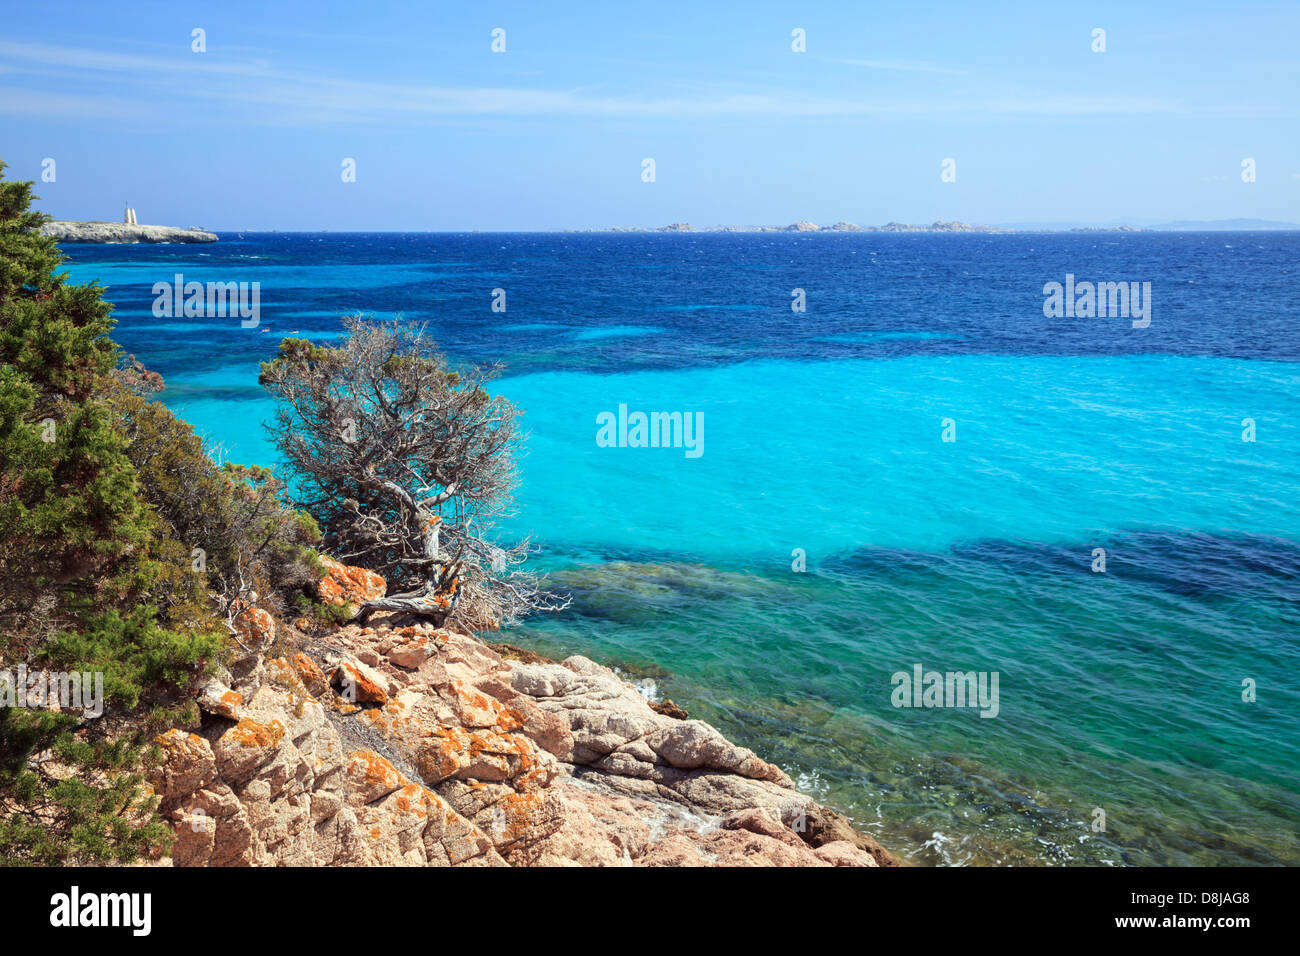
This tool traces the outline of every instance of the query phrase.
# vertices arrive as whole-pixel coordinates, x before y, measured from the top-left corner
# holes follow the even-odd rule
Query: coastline
[[[511,531],[545,540],[549,562],[575,566],[561,586],[582,596],[583,614],[564,620],[546,618],[510,640],[559,659],[575,652],[641,677],[640,663],[669,671],[666,693],[734,740],[790,771],[814,798],[845,813],[918,863],[1204,864],[1293,860],[1278,813],[1295,792],[1289,753],[1280,753],[1273,782],[1241,755],[1277,745],[1245,706],[1220,714],[1238,745],[1229,745],[1192,703],[1215,694],[1196,675],[1241,666],[1234,651],[1197,645],[1196,603],[1169,610],[1160,596],[1196,574],[1179,557],[1226,551],[1245,568],[1291,561],[1261,537],[1236,542],[1196,535],[1090,539],[1088,529],[1142,528],[1141,504],[1070,472],[1078,435],[1088,435],[1093,457],[1122,464],[1132,483],[1158,479],[1162,468],[1200,475],[1195,457],[1216,461],[1213,431],[1239,407],[1276,409],[1285,421],[1294,402],[1274,385],[1284,366],[1225,361],[1251,334],[1243,318],[1214,321],[1197,288],[1257,258],[1280,276],[1295,236],[1260,237],[1263,248],[1207,234],[1192,241],[1148,232],[1117,237],[1116,275],[1148,275],[1182,247],[1199,266],[1198,282],[1172,289],[1152,328],[1180,355],[1138,356],[1137,332],[1115,335],[1102,323],[1050,323],[1050,346],[1036,323],[1001,318],[973,280],[986,260],[1013,285],[1037,292],[1045,276],[1031,246],[1048,258],[1080,248],[1081,239],[850,238],[799,245],[801,237],[685,236],[481,239],[387,235],[317,242],[269,236],[203,248],[216,277],[235,276],[250,262],[279,261],[302,269],[301,308],[319,310],[266,324],[323,338],[338,326],[330,311],[340,297],[392,311],[419,299],[427,271],[409,265],[460,260],[445,284],[471,294],[436,305],[449,349],[476,359],[506,357],[514,371],[501,386],[536,425],[521,491],[529,520]],[[169,323],[161,336],[143,282],[133,302],[118,274],[118,341],[167,378],[164,401],[241,461],[264,464],[255,360],[235,323]],[[728,473],[776,476],[776,462],[843,459],[826,431],[764,431],[766,446],[724,452],[726,436],[753,433],[779,395],[791,419],[817,423],[817,383],[829,377],[889,447],[912,449],[901,461],[867,449],[878,505],[873,516],[837,479],[820,490],[837,501],[836,521],[823,526],[799,496],[779,523],[717,505]],[[693,505],[679,521],[640,505],[655,489],[634,470],[613,486],[599,482],[626,457],[613,451],[575,469],[568,450],[592,445],[587,414],[610,396],[656,396],[665,388],[662,407],[694,407],[721,424],[719,395],[731,402],[730,428],[711,427],[706,455],[689,467],[679,452],[641,455],[655,470],[672,468]],[[1046,506],[1024,509],[994,480],[976,480],[966,497],[992,544],[962,543],[937,517],[916,516],[906,503],[931,488],[926,421],[888,415],[890,407],[939,408],[958,404],[1000,436],[998,463],[1039,488]],[[1004,672],[1005,712],[972,737],[958,714],[892,711],[881,676],[914,663],[910,644],[929,630],[924,618],[897,616],[875,641],[848,637],[841,622],[878,621],[900,598],[945,616],[945,645],[922,656]],[[1195,666],[1170,665],[1194,693],[1155,705],[1118,706],[1111,680],[1138,701],[1163,701],[1142,670],[1082,681],[1087,697],[1067,713],[1069,659],[1131,661],[1138,652],[1095,623],[1103,607],[1143,630],[1164,633]],[[1174,495],[1165,510],[1180,527],[1221,527],[1293,537],[1294,525],[1261,473],[1216,471],[1207,496]],[[766,312],[755,310],[754,271],[715,255],[716,242],[746,252],[750,266],[777,266],[788,248],[802,248],[800,279],[840,302],[867,302],[863,317],[794,315],[779,297]],[[476,274],[501,255],[533,262],[538,311],[483,323]],[[894,296],[941,258],[953,260],[935,289],[958,306],[949,322],[930,322],[908,310],[872,317],[870,292]],[[88,281],[117,262],[151,264],[135,274],[168,276],[179,246],[69,246],[76,281]],[[1086,583],[1076,588],[1069,553],[1087,557],[1093,545],[1121,550],[1149,570],[1116,592],[1082,565]],[[1108,381],[1107,407],[1131,409],[1126,428],[1092,431],[1092,415],[1056,399],[1090,394],[1095,381]],[[1012,594],[1027,586],[1051,597],[1052,616],[1025,615],[1008,600],[990,623],[969,593]],[[1142,731],[1170,709],[1212,744],[1207,756]],[[597,318],[565,315],[568,282],[623,293]],[[1079,745],[1080,735],[1104,734],[1133,772],[1114,785],[1110,761]],[[1087,817],[1099,791],[1128,829],[1093,836]],[[897,271],[848,269],[863,244],[890,246]],[[330,262],[363,262],[363,252],[403,266],[373,268],[382,295]],[[1141,437],[1171,422],[1185,438],[1158,460],[1146,453]],[[1262,598],[1241,609],[1261,635],[1283,635],[1283,624]],[[587,332],[616,331],[648,320],[666,331],[619,346]],[[1293,474],[1275,434],[1245,450]],[[1290,362],[1293,338],[1261,338],[1257,356]],[[1252,313],[1271,324],[1282,320],[1284,299],[1260,294]],[[796,544],[817,560],[818,574],[792,575],[788,555]],[[635,268],[648,248],[685,263],[656,271]],[[708,293],[673,288],[681,269],[701,270]],[[697,352],[722,348],[727,367],[695,372]],[[1268,579],[1251,573],[1240,580],[1241,594],[1276,594]],[[1054,399],[1027,420],[1004,412],[1040,401],[1044,379]],[[755,330],[757,338],[722,342],[724,318]],[[764,364],[779,340],[805,360]],[[645,577],[602,566],[622,559],[646,561]],[[616,535],[601,526],[613,507],[630,514]],[[1232,397],[1206,401],[1202,381],[1221,381]],[[664,303],[652,318],[634,313],[638,301]],[[1002,798],[1009,791],[1032,803],[1028,814]],[[705,620],[712,640],[696,640],[693,626]],[[1170,771],[1184,797],[1166,799]],[[1010,528],[1031,542],[1000,542]],[[666,368],[644,376],[647,356]],[[961,475],[957,460],[936,475]],[[1011,671],[1025,679],[1013,698]],[[863,686],[884,688],[864,702]],[[551,323],[533,332],[514,323]]]
[[[178,866],[293,865],[690,866],[900,866],[902,861],[842,817],[797,791],[784,771],[729,741],[709,724],[656,711],[635,686],[590,659],[575,655],[559,663],[505,644],[499,650],[464,629],[443,629],[395,614],[376,615],[372,624],[315,628],[307,619],[279,623],[266,612],[251,608],[238,623],[246,654],[199,688],[202,724],[194,734],[175,728],[157,738],[165,758],[149,779],[176,837],[168,863]],[[340,605],[383,591],[378,575],[329,562],[330,574],[321,584],[322,597]]]
[[[41,235],[53,238],[58,242],[75,243],[126,244],[141,243],[206,243],[219,241],[217,234],[194,227],[188,228],[113,222],[52,220],[41,225]]]

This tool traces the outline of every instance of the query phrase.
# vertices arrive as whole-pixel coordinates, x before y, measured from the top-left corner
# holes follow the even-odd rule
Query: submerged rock
[[[706,565],[676,562],[646,562],[613,561],[552,572],[547,578],[553,586],[573,596],[577,614],[629,623],[657,619],[664,609],[679,610],[694,603],[743,600],[768,601],[778,604],[798,600],[799,594],[792,584],[761,575],[723,570]]]
[[[670,699],[665,698],[663,701],[650,701],[649,704],[652,710],[661,715],[680,720],[685,720],[689,718],[687,711],[677,705]]]

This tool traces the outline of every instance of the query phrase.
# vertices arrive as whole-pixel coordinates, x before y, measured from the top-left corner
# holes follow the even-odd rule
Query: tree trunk
[[[364,601],[353,620],[359,624],[365,624],[372,614],[379,611],[393,611],[404,612],[431,619],[441,628],[459,606],[461,590],[459,586],[460,563],[451,565],[437,567],[427,583],[416,591]]]
[[[364,602],[353,620],[362,625],[377,611],[391,611],[404,612],[431,619],[439,626],[443,626],[455,611],[460,600],[459,578],[463,569],[461,562],[442,562],[440,553],[439,530],[443,518],[416,500],[406,489],[393,482],[375,480],[374,485],[385,489],[395,496],[421,529],[421,545],[425,555],[432,563],[427,582],[417,590]],[[448,499],[455,492],[453,486],[429,501],[436,505]]]

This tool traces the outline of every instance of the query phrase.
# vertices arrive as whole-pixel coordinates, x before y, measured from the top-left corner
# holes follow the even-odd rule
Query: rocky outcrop
[[[1010,229],[980,225],[973,225],[957,221],[937,221],[929,225],[914,225],[893,221],[881,226],[862,227],[854,223],[841,220],[830,226],[821,226],[808,220],[802,220],[786,225],[728,225],[695,229],[684,222],[658,227],[655,232],[689,232],[758,233],[781,232],[808,233],[872,232],[977,233],[1001,233],[1015,231]],[[587,230],[590,231],[639,232],[647,230],[635,228],[616,228],[608,230]]]
[[[922,225],[914,225],[892,221],[880,227],[869,227],[866,231],[891,232],[935,232],[950,233],[954,232],[965,233],[998,233],[1012,231],[997,227],[977,225],[973,225],[958,221],[945,222],[937,221],[928,226]]]
[[[345,565],[329,557],[322,557],[325,574],[317,585],[318,595],[323,602],[337,606],[348,604],[360,605],[366,601],[384,597],[386,593],[386,582],[383,577],[369,570]]]
[[[56,221],[46,222],[41,228],[42,235],[51,237],[60,242],[73,243],[202,243],[218,241],[218,235],[194,227],[186,229],[165,226],[89,221]]]
[[[175,834],[171,859],[177,866],[431,864],[436,865],[502,865],[489,839],[438,795],[407,776],[374,750],[349,745],[326,716],[326,705],[312,696],[289,661],[268,661],[263,683],[229,715],[205,721],[200,734],[171,730],[156,740],[165,757],[149,778]]]
[[[786,772],[731,742],[709,724],[655,711],[635,686],[587,658],[576,656],[559,663],[522,652],[510,660],[473,636],[411,619],[379,614],[369,627],[349,623],[293,654],[216,675],[199,692],[204,719],[197,734],[172,729],[157,740],[165,757],[149,779],[176,834],[171,860],[175,865],[745,865],[872,866],[897,864],[888,852],[795,789]]]

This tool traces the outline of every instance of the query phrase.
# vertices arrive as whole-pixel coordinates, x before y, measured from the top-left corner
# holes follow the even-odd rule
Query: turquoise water
[[[1206,236],[1044,237],[776,237],[287,237],[209,247],[207,266],[188,249],[75,248],[74,279],[103,278],[119,305],[120,341],[168,379],[164,399],[235,461],[275,462],[261,426],[270,413],[255,372],[283,332],[329,341],[350,308],[428,320],[453,356],[509,363],[499,389],[524,409],[529,436],[517,516],[504,533],[534,535],[555,583],[576,598],[568,613],[528,623],[503,637],[557,656],[579,652],[619,666],[793,773],[802,787],[919,863],[1202,864],[1300,863],[1300,363],[1300,330],[1288,302],[1300,239],[1278,235],[1233,242]],[[1065,273],[1164,278],[1148,337],[1117,324],[1044,321],[1039,289]],[[204,279],[263,281],[263,329],[242,331],[219,319],[163,320],[148,314],[149,286],[179,270]],[[893,707],[893,673],[924,669],[999,673],[999,712]],[[682,448],[599,448],[596,416],[619,408],[703,415],[703,455],[689,459]],[[789,288],[807,286],[814,315],[791,314]],[[491,287],[509,287],[510,319],[489,312]],[[1095,548],[1106,551],[1106,572],[1093,572]],[[1254,681],[1258,699],[1242,701],[1243,681]],[[1242,441],[1244,419],[1253,419],[1256,441]]]
[[[699,558],[788,563],[792,547],[823,556],[861,545],[938,551],[958,542],[986,538],[1089,542],[1118,529],[1231,530],[1300,537],[1300,506],[1291,491],[1300,485],[1298,373],[1290,364],[1168,357],[1048,358],[948,356],[822,363],[754,362],[705,370],[600,374],[561,372],[507,379],[500,390],[526,410],[532,439],[520,496],[523,527],[541,538],[594,549],[656,549]],[[595,415],[623,403],[630,409],[690,410],[704,414],[704,455],[692,460],[680,448],[597,448]],[[1258,442],[1242,442],[1242,418],[1256,417]],[[956,422],[956,442],[940,440],[945,417]]]
[[[559,654],[578,648],[638,672],[668,667],[664,690],[733,733],[742,729],[821,797],[903,839],[923,861],[1172,863],[1295,861],[1297,598],[1298,535],[1297,372],[1292,365],[1168,357],[1064,359],[958,356],[828,364],[757,363],[689,373],[547,374],[506,381],[502,391],[525,406],[548,409],[534,429],[521,499],[524,528],[545,541],[563,540],[575,568],[559,577],[580,595],[581,614],[527,630],[536,643]],[[705,413],[705,454],[692,461],[675,449],[609,449],[591,443],[595,409],[632,408],[697,409]],[[892,708],[890,675],[918,663],[929,669],[1000,671],[1000,716]],[[1287,575],[1263,588],[1245,572],[1213,581],[1215,563],[1249,563],[1270,550]],[[1273,675],[1267,701],[1242,703],[1240,682],[1261,672]],[[1240,421],[1252,411],[1268,442],[1242,443]],[[1094,806],[1108,814],[1105,836],[1090,831]],[[1090,570],[1095,546],[1109,553],[1104,575]],[[956,420],[957,441],[942,443],[940,421]],[[808,555],[805,575],[790,570],[795,547]],[[1199,593],[1179,593],[1179,584],[1210,578]]]

